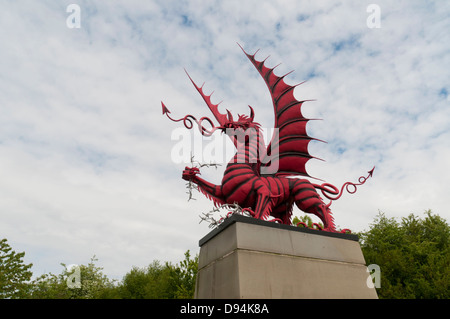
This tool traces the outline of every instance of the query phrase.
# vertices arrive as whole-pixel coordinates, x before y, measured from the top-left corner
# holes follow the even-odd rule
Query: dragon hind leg
[[[328,207],[324,204],[314,187],[309,181],[298,179],[294,185],[292,192],[294,195],[294,201],[297,207],[304,212],[313,214],[319,217],[323,223],[324,227],[323,231],[336,232],[334,221],[332,214]]]
[[[271,215],[272,216],[277,219],[281,220],[281,223],[288,225],[292,224],[291,223],[291,220],[293,204],[292,202],[285,202],[287,201],[283,202],[279,205],[273,208]]]

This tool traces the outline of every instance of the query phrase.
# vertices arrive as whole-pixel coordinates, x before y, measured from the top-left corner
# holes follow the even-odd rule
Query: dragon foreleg
[[[277,194],[272,194],[267,184],[262,181],[264,180],[259,180],[255,185],[256,198],[255,211],[255,218],[262,219],[267,219],[271,215],[274,204],[275,199],[281,195]]]
[[[199,191],[203,194],[209,199],[213,201],[215,206],[217,206],[225,204],[221,188],[221,186],[213,184],[197,176],[200,172],[198,168],[194,167],[192,168],[186,167],[183,172],[182,177],[184,180],[192,182],[197,185]]]

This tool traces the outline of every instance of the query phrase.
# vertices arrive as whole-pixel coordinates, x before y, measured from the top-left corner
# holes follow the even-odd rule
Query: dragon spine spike
[[[190,80],[194,86],[200,94],[210,110],[213,114],[221,126],[223,126],[228,120],[227,114],[223,114],[218,111],[218,107],[221,102],[217,104],[213,104],[211,101],[211,97],[212,93],[210,95],[206,95],[203,90],[203,87],[205,83],[200,87],[195,83],[185,68],[185,71]]]

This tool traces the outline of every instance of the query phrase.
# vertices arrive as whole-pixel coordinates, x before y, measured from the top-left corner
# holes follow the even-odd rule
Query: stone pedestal
[[[197,276],[195,297],[201,299],[217,298],[228,299],[242,299],[341,298],[377,298],[376,289],[368,287],[367,282],[369,275],[361,249],[356,235],[331,233],[268,222],[238,215],[233,215],[217,228],[200,240],[199,268]]]

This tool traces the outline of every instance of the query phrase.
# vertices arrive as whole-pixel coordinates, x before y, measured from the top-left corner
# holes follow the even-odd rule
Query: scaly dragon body
[[[261,137],[259,130],[247,128],[245,132],[248,137],[243,145],[238,142],[237,147],[238,151],[230,161],[225,170],[221,185],[215,185],[206,181],[198,176],[199,169],[186,167],[183,173],[183,179],[194,182],[200,191],[217,205],[237,203],[241,207],[247,208],[254,217],[260,219],[267,219],[270,215],[285,224],[290,224],[291,215],[294,203],[302,211],[313,214],[319,217],[323,223],[325,231],[336,231],[331,213],[321,199],[314,186],[307,179],[293,179],[282,176],[262,176],[258,170],[259,162],[254,160],[257,156],[259,138]],[[231,131],[239,136],[241,132]]]

